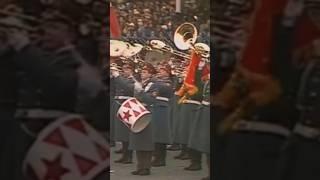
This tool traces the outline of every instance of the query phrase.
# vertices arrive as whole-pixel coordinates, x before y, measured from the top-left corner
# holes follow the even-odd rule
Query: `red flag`
[[[254,11],[253,18],[251,24],[250,34],[245,48],[243,52],[241,63],[243,67],[251,72],[261,74],[266,74],[270,73],[270,65],[272,46],[274,25],[274,17],[281,14],[283,11],[288,0],[260,0],[256,2],[256,7]]]
[[[180,101],[180,102],[188,96],[191,96],[197,93],[199,89],[198,87],[201,86],[201,80],[204,80],[209,76],[210,72],[208,65],[205,65],[201,71],[201,79],[200,81],[196,79],[196,75],[199,64],[201,60],[201,55],[197,54],[194,50],[191,55],[190,63],[188,67],[186,76],[184,80],[184,82],[182,86],[177,93],[179,96],[183,96],[183,97]]]
[[[121,36],[121,30],[117,15],[116,9],[112,6],[110,4],[110,32],[111,38],[120,38]]]

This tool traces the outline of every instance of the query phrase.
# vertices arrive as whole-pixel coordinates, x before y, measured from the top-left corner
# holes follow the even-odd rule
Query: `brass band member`
[[[171,72],[171,68],[169,64],[160,64],[158,68],[158,73],[157,77],[154,82],[155,84],[156,91],[153,92],[153,94],[156,98],[156,101],[153,106],[152,116],[153,126],[153,136],[155,144],[154,158],[151,166],[157,167],[166,165],[166,145],[171,143],[171,131],[169,113],[169,100],[173,93],[172,86],[172,82],[170,78]]]
[[[152,158],[152,153],[154,150],[154,145],[152,133],[153,130],[152,121],[150,123],[142,132],[136,133],[130,132],[130,149],[135,150],[137,159],[137,170],[132,172],[133,175],[150,175],[151,164]],[[152,80],[153,76],[156,72],[156,71],[152,64],[145,64],[141,71],[142,85],[136,84],[135,89],[136,93],[135,96],[138,100],[144,104],[147,109],[151,110],[152,106],[155,102],[155,98],[152,93],[155,91],[155,85]]]

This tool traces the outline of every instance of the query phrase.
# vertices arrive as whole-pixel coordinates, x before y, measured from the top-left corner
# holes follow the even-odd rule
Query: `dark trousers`
[[[320,179],[320,164],[319,166],[320,158],[320,141],[316,139],[309,139],[302,137],[298,135],[293,135],[285,145],[282,152],[278,167],[279,171],[277,175],[278,175],[276,180],[316,180]]]
[[[210,175],[211,171],[210,167],[211,169],[211,158],[210,154],[206,154],[207,162],[208,172],[208,174],[209,172],[208,177],[212,177]]]
[[[227,143],[225,161],[224,166],[222,170],[224,170],[223,176],[220,180],[258,180],[271,180],[275,179],[277,168],[277,164],[279,160],[280,156],[280,151],[286,138],[279,136],[265,133],[247,132],[242,132],[234,132],[230,135]]]
[[[167,153],[166,148],[166,144],[158,143],[155,144],[155,149],[153,153],[154,159],[154,161],[165,162],[166,160]]]
[[[122,150],[123,150],[122,154],[122,158],[125,158],[132,159],[132,154],[133,154],[132,150],[129,150],[129,142],[122,142]]]
[[[145,169],[149,169],[151,168],[152,152],[153,151],[136,151],[137,163],[137,170]]]
[[[22,167],[25,156],[28,150],[32,143],[35,139],[34,138],[27,135],[20,127],[20,123],[16,120],[12,120],[12,122],[3,128],[6,128],[7,136],[1,143],[2,143],[1,150],[1,155],[0,160],[1,158],[0,167],[0,179],[14,180],[18,180],[27,179],[23,174],[23,167]]]

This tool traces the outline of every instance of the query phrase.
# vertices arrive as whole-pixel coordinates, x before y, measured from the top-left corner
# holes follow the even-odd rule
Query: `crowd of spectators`
[[[182,9],[182,13],[176,13],[176,6],[175,1],[171,0],[148,1],[146,0],[139,0],[135,1],[123,1],[119,3],[115,3],[118,10],[119,20],[122,30],[122,35],[124,38],[135,39],[141,39],[145,40],[152,39],[157,39],[172,40],[176,28],[181,24],[188,21],[196,25],[198,29],[199,33],[198,42],[209,43],[210,38],[209,21],[210,17],[209,16],[209,4],[207,5],[208,9],[201,7],[200,8],[200,4],[193,0],[183,1]]]

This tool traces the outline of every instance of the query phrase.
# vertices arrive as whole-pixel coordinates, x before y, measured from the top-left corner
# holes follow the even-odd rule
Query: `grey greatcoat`
[[[125,78],[120,76],[113,79],[113,80],[115,84],[115,100],[113,106],[113,110],[115,114],[114,118],[114,126],[115,130],[114,134],[115,138],[115,141],[128,142],[129,140],[129,136],[130,130],[124,123],[120,121],[116,115],[116,113],[120,107],[121,105],[126,99],[125,97],[129,98],[134,96],[134,82],[135,82],[133,77],[131,77]]]
[[[203,98],[201,107],[197,110],[195,118],[192,124],[191,133],[190,132],[189,142],[188,146],[191,148],[201,152],[210,154],[210,126],[211,128],[210,121],[210,103],[209,105],[210,99],[210,84],[208,80],[204,85]]]
[[[201,91],[202,87],[200,87],[198,93],[197,93],[192,96],[187,97],[182,103],[178,105],[179,111],[179,119],[177,125],[177,130],[175,136],[175,143],[183,144],[184,145],[188,145],[191,131],[194,127],[192,127],[192,125],[196,117],[196,114],[201,104],[202,95]],[[200,74],[201,75],[200,71],[198,72],[197,73],[197,77],[196,82],[200,82],[201,80]]]
[[[179,119],[180,104],[179,106],[178,102],[180,98],[180,97],[176,95],[174,95],[170,101],[171,101],[170,104],[170,120],[172,135],[173,142],[175,142],[178,126],[179,121],[180,117]]]
[[[170,144],[172,143],[172,138],[171,127],[169,111],[169,101],[172,95],[173,91],[172,84],[171,80],[169,78],[165,79],[159,79],[155,80],[155,88],[157,96],[154,104],[153,105],[152,117],[153,125],[153,133],[154,141],[155,143]]]
[[[152,134],[153,128],[152,115],[150,114],[141,118],[150,118],[151,120],[150,124],[143,130],[141,132],[137,133],[130,132],[130,138],[129,149],[135,150],[138,151],[153,151],[154,149],[154,143]],[[155,87],[154,83],[150,80],[149,80],[142,84],[143,86],[144,91],[136,94],[136,98],[142,103],[143,103],[148,110],[152,113],[152,105],[155,101],[155,97],[152,96],[152,92],[155,91]]]

